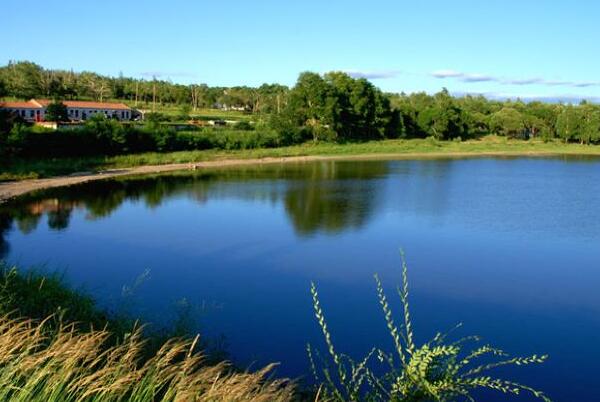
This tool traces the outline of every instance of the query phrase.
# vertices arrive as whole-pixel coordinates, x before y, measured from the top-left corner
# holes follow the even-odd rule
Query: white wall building
[[[132,109],[122,103],[93,102],[85,101],[61,101],[67,108],[68,117],[72,121],[83,121],[96,114],[103,114],[108,118],[113,118],[119,120],[130,120],[132,117]],[[44,121],[47,106],[52,102],[48,100],[39,100],[33,99],[26,102],[0,102],[0,109],[8,110],[20,116],[27,121]]]

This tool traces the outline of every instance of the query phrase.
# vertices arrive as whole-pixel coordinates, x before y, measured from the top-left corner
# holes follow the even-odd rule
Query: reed
[[[112,335],[106,330],[93,330],[85,333],[79,332],[74,324],[67,324],[54,331],[45,331],[48,320],[16,319],[5,315],[0,317],[0,400],[29,402],[114,401],[290,401],[294,393],[294,385],[286,380],[274,380],[267,377],[274,367],[270,365],[256,372],[239,372],[232,370],[226,362],[213,365],[204,364],[204,355],[195,351],[199,339],[170,339],[148,360],[141,359],[145,346],[140,327],[131,332],[121,344],[111,346],[108,341]]]

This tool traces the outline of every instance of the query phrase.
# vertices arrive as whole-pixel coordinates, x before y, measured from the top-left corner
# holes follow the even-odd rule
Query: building
[[[44,121],[44,116],[45,108],[38,103],[33,100],[28,101],[6,102],[0,102],[0,109],[9,111],[20,117],[25,120],[30,121]]]
[[[130,120],[132,117],[132,109],[122,103],[93,102],[87,101],[61,101],[67,108],[68,117],[72,121],[83,121],[94,115],[103,114],[108,118],[120,120]],[[10,102],[0,102],[0,109],[8,110],[18,115],[27,121],[34,122],[40,122],[45,120],[45,114],[47,106],[53,101],[31,99],[30,101]]]

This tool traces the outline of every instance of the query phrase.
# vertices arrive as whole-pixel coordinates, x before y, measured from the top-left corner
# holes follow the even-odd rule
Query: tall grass
[[[473,392],[479,389],[493,390],[508,394],[518,395],[524,392],[546,401],[551,401],[543,392],[513,381],[492,377],[488,372],[497,367],[514,365],[519,366],[544,363],[548,356],[513,357],[499,349],[486,344],[466,351],[467,344],[481,341],[478,337],[470,336],[451,343],[444,334],[438,333],[432,340],[421,345],[416,345],[409,308],[407,266],[402,254],[402,284],[397,290],[403,309],[401,324],[396,322],[379,278],[375,275],[377,294],[387,328],[394,344],[394,350],[390,353],[375,347],[363,358],[357,361],[339,352],[334,345],[314,283],[311,287],[315,314],[327,345],[328,353],[324,356],[308,344],[307,349],[312,371],[318,383],[322,384],[318,391],[324,401],[453,401],[459,399],[474,401]]]
[[[231,371],[227,363],[204,365],[202,354],[194,352],[198,339],[172,339],[166,342],[155,355],[141,364],[144,344],[139,328],[132,332],[122,344],[109,346],[110,333],[103,330],[94,330],[84,333],[79,333],[73,324],[63,326],[57,331],[45,331],[46,322],[27,319],[14,319],[3,315],[0,319],[0,400],[29,402],[114,401],[284,401],[291,400],[294,392],[293,384],[285,380],[273,380],[266,378],[273,366],[268,366],[254,373]]]

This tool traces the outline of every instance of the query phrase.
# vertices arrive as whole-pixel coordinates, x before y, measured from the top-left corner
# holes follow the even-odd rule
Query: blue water
[[[168,322],[185,297],[201,333],[212,339],[224,335],[231,358],[242,367],[280,361],[277,374],[296,377],[309,376],[305,348],[308,341],[325,350],[314,318],[309,290],[311,280],[317,284],[336,348],[359,358],[375,344],[391,350],[392,345],[376,297],[373,273],[379,273],[398,314],[400,310],[393,291],[400,278],[400,247],[405,250],[409,267],[412,312],[417,339],[424,341],[462,321],[455,338],[475,334],[513,354],[550,354],[545,365],[497,371],[504,376],[541,389],[557,401],[596,401],[600,319],[600,159],[457,159],[451,160],[331,162],[268,166],[101,182],[39,193],[0,207],[0,217],[6,227],[2,249],[7,260],[26,266],[44,264],[48,269],[63,270],[68,282],[93,294],[106,309],[128,309],[158,324]],[[484,394],[483,400],[502,400],[496,394]],[[123,285],[135,288],[123,296]],[[148,277],[132,285],[148,269]]]

